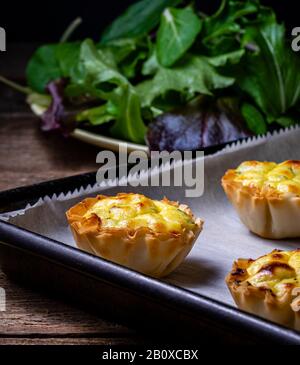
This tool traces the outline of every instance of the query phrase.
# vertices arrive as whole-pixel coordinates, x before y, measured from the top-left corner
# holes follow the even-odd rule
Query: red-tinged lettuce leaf
[[[62,79],[50,82],[47,86],[47,90],[51,96],[52,101],[48,109],[44,113],[41,118],[42,123],[41,124],[41,128],[43,131],[47,131],[60,130],[64,132],[66,131],[66,127],[64,124],[64,120],[66,116],[64,105],[64,90],[66,82]]]
[[[232,104],[227,101],[219,101],[213,104],[206,103],[186,109],[160,115],[156,120],[149,125],[147,136],[147,142],[151,151],[170,151],[177,150],[181,151],[190,150],[194,151],[209,147],[220,145],[243,138],[251,136],[251,132],[246,129],[244,121],[240,113]]]

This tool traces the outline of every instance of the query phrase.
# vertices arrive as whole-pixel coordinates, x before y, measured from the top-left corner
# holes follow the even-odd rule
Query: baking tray
[[[218,340],[223,342],[300,344],[300,333],[275,324],[241,311],[231,306],[167,283],[143,275],[53,240],[17,227],[4,221],[0,221],[0,264],[4,272],[10,277],[22,283],[63,298],[76,305],[92,311],[102,317],[108,318],[142,330],[147,333],[170,343],[176,341],[192,343]],[[69,191],[95,182],[95,172],[6,191],[0,193],[0,212],[22,209],[27,203],[33,203],[43,196]]]
[[[124,186],[120,187],[116,182],[106,183],[101,187],[92,186],[95,181],[95,174],[89,174],[47,183],[0,194],[0,207],[6,212],[23,208],[29,203],[39,202],[32,207],[26,208],[26,214],[13,215],[10,220],[15,226],[0,226],[0,236],[3,242],[2,264],[9,275],[28,284],[35,285],[38,290],[54,291],[86,309],[93,310],[99,314],[130,325],[153,331],[156,337],[168,331],[168,336],[163,335],[164,340],[177,336],[177,340],[202,343],[210,338],[246,342],[277,341],[281,343],[299,343],[299,333],[263,320],[239,311],[235,307],[223,279],[230,269],[233,260],[239,257],[257,257],[275,248],[292,249],[299,246],[300,240],[285,242],[264,240],[252,234],[240,223],[234,210],[230,205],[220,185],[220,180],[226,169],[236,166],[247,159],[262,159],[279,161],[300,158],[300,127],[284,131],[227,147],[219,154],[205,157],[205,193],[199,200],[185,197],[181,187],[138,187],[133,190],[148,195],[153,198],[159,198],[166,194],[170,199],[189,204],[194,212],[205,220],[205,228],[191,253],[182,265],[168,278],[158,281],[80,251],[70,246],[75,246],[65,218],[65,211],[82,199],[100,192],[113,195],[120,191],[132,191],[132,187]],[[192,162],[200,163],[203,159]]]

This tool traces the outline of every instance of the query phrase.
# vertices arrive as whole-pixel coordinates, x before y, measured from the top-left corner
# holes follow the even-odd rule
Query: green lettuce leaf
[[[285,115],[280,117],[275,120],[278,124],[285,128],[292,126],[298,123],[299,123],[299,114],[297,119],[295,116],[287,115]]]
[[[62,74],[56,55],[57,45],[53,44],[42,46],[37,49],[27,65],[26,72],[27,82],[30,88],[39,93],[45,93],[46,85],[51,81],[60,78]]]
[[[247,0],[243,1],[233,0],[222,0],[221,4],[216,13],[211,16],[204,19],[203,30],[201,35],[203,44],[209,47],[213,47],[219,50],[224,48],[222,44],[225,40],[226,37],[230,37],[230,43],[233,40],[235,35],[240,34],[243,28],[241,22],[246,17],[250,15],[256,14],[259,8],[259,3],[255,0]]]
[[[111,132],[114,136],[128,140],[138,143],[145,143],[145,138],[146,128],[143,122],[141,112],[141,102],[139,96],[134,88],[129,84],[128,84],[116,90],[116,92],[111,95],[111,100],[118,109],[118,114],[115,120],[115,122],[111,129]]]
[[[56,49],[56,53],[55,55],[58,62],[62,77],[70,77],[70,76],[74,70],[78,63],[81,43],[79,42],[72,42],[68,43],[61,43],[57,44]]]
[[[184,59],[171,68],[159,67],[155,75],[152,79],[143,82],[136,87],[142,101],[142,106],[150,106],[155,98],[165,94],[169,91],[176,91],[184,95],[191,99],[196,93],[202,94],[211,95],[213,90],[230,86],[235,82],[234,78],[223,76],[217,70],[211,63],[209,58],[202,56],[186,55]]]
[[[212,57],[208,57],[207,59],[210,64],[216,67],[219,67],[232,64],[236,64],[239,63],[239,62],[244,54],[245,54],[245,50],[244,49],[240,49],[235,51],[234,51],[216,56]]]
[[[248,103],[243,103],[241,110],[242,116],[243,116],[247,126],[248,126],[249,130],[258,135],[263,134],[267,132],[267,124],[264,117],[263,116],[257,108],[256,108],[252,105]]]
[[[103,104],[103,105],[84,110],[76,115],[76,121],[79,122],[90,121],[91,125],[96,126],[101,125],[107,122],[111,121],[115,119],[116,115],[112,113],[109,109],[108,101],[107,103]]]
[[[77,90],[78,94],[88,93],[99,98],[99,99],[108,101],[110,106],[114,105],[114,111],[113,113],[106,108],[102,107],[83,112],[85,113],[78,118],[82,121],[85,115],[87,119],[94,124],[98,124],[106,122],[112,119],[115,119],[113,130],[114,135],[138,143],[144,142],[144,135],[146,130],[141,115],[140,101],[135,89],[130,83],[118,70],[115,63],[111,59],[111,54],[96,48],[91,40],[87,40],[82,43],[80,52],[78,69],[69,86],[68,92]],[[109,115],[115,117],[110,119]]]
[[[132,5],[107,28],[102,35],[101,40],[101,44],[104,44],[113,40],[123,38],[132,38],[139,37],[146,34],[159,24],[161,14],[165,8],[178,5],[183,0],[140,0]]]
[[[111,52],[118,67],[118,68],[123,75],[129,79],[133,78],[138,74],[138,70],[140,67],[143,61],[145,61],[149,56],[152,45],[147,36],[141,38],[130,38],[120,39],[114,40],[104,45],[98,45],[98,48],[104,51]]]
[[[187,50],[191,47],[200,31],[202,23],[199,18],[191,7],[187,7],[183,9],[167,8],[163,12],[157,36],[157,57],[160,64],[165,67],[170,67],[184,55]]]
[[[290,45],[286,43],[284,26],[276,23],[269,23],[259,27],[250,27],[247,31],[244,40],[245,44],[252,43],[258,48],[257,52],[248,52],[244,59],[240,70],[240,74],[237,78],[238,83],[241,88],[250,95],[262,111],[266,114],[269,121],[275,120],[287,112],[298,104],[300,100],[300,61],[299,56],[292,52]]]
[[[109,96],[109,92],[114,88],[120,85],[124,85],[129,81],[118,71],[116,63],[112,54],[108,49],[97,49],[92,40],[88,39],[83,41],[80,48],[79,61],[76,68],[71,76],[70,84],[67,86],[65,91],[67,96],[74,97],[84,95],[106,100]]]
[[[75,42],[73,43],[64,43],[45,45],[37,49],[31,58],[27,66],[26,73],[28,85],[35,91],[41,93],[45,93],[45,90],[48,83],[62,77],[69,77],[78,63],[80,47],[80,42]]]

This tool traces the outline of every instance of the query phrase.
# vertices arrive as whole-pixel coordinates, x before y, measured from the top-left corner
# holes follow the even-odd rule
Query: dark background
[[[78,16],[83,17],[83,23],[73,37],[78,38],[90,37],[98,40],[101,32],[107,24],[123,11],[128,5],[134,2],[133,0],[109,0],[105,1],[97,0],[68,1],[64,0],[36,1],[29,0],[21,1],[10,0],[1,6],[0,22],[0,26],[6,28],[7,38],[7,44],[18,42],[57,42],[66,27],[72,20]],[[300,26],[300,16],[296,7],[297,1],[293,0],[262,0],[262,4],[272,5],[281,20],[285,20],[288,30],[296,26]],[[215,10],[220,2],[220,0],[198,0],[199,10],[209,13]]]

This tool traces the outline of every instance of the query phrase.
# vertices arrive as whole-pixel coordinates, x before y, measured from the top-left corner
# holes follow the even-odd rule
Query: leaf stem
[[[25,87],[14,82],[0,75],[0,82],[1,82],[6,85],[22,93],[27,95],[31,93],[33,91],[30,88],[26,87]]]
[[[67,41],[76,29],[82,22],[82,18],[81,17],[77,17],[77,18],[73,20],[67,28],[62,35],[60,39],[60,43],[63,43]]]

